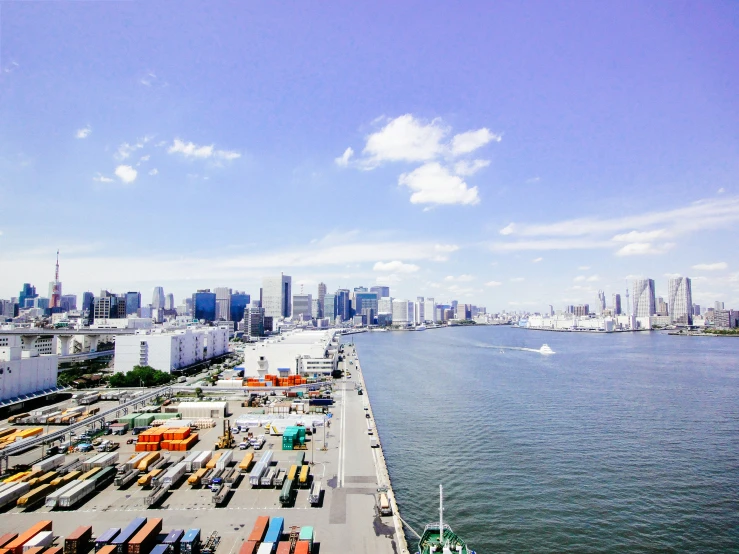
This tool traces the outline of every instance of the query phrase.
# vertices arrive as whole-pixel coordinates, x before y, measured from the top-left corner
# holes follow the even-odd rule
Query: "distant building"
[[[693,315],[697,316],[701,315],[701,309],[700,305],[696,304],[693,304]]]
[[[154,309],[165,309],[165,296],[163,287],[158,286],[154,287],[152,295],[152,302],[151,307]]]
[[[292,315],[294,319],[301,317],[304,322],[312,319],[312,294],[299,294],[297,295],[293,295],[293,302]]]
[[[713,320],[715,328],[734,328],[739,327],[739,311],[720,309],[718,310],[714,309]]]
[[[244,310],[244,335],[253,338],[261,337],[265,335],[265,323],[264,308],[251,305]]]
[[[386,286],[374,286],[370,288],[370,292],[373,292],[377,294],[378,299],[385,298],[390,296],[390,287]]]
[[[406,326],[414,324],[415,319],[414,306],[414,302],[400,299],[397,299],[392,301],[392,319],[394,325]]]
[[[231,298],[231,289],[227,287],[218,287],[214,289],[216,297],[216,319],[228,321],[231,320],[230,312]]]
[[[379,299],[378,304],[378,313],[392,313],[392,305],[393,297],[384,297]]]
[[[164,305],[165,310],[174,310],[175,308],[175,303],[174,296],[172,293],[168,293],[165,298],[165,307]]]
[[[0,335],[0,401],[14,400],[24,395],[26,400],[45,391],[56,388],[58,373],[57,338],[53,336],[41,337],[33,341],[24,341],[20,335]]]
[[[323,313],[323,317],[328,319],[332,323],[335,321],[337,313],[336,310],[336,294],[326,294],[324,298]]]
[[[633,295],[633,308],[632,315],[638,318],[649,317],[655,314],[655,284],[653,279],[637,279],[633,281],[632,289]]]
[[[598,293],[598,312],[601,316],[605,313],[606,307],[606,299],[605,294],[603,290],[599,290]]]
[[[26,308],[26,299],[33,299],[38,297],[35,286],[28,283],[24,283],[22,288],[19,294],[19,301],[18,301],[20,308]]]
[[[319,317],[321,318],[326,317],[323,315],[324,311],[324,300],[327,293],[327,287],[325,283],[321,282],[318,285],[318,293],[317,297],[319,305],[318,315],[317,318]]]
[[[235,291],[231,294],[230,307],[230,320],[236,322],[244,320],[244,313],[246,308],[250,303],[250,295],[239,291]]]
[[[692,287],[691,280],[686,277],[681,277],[677,278],[670,278],[668,281],[668,300],[669,304],[668,311],[670,317],[670,321],[674,324],[687,325],[692,325],[693,308],[692,299]]]
[[[101,291],[100,295],[93,298],[93,311],[91,315],[93,320],[102,319],[115,319],[119,318],[118,305],[119,298],[115,295],[107,291]]]
[[[356,314],[361,314],[365,308],[373,309],[377,314],[378,308],[378,298],[376,293],[372,292],[356,292],[353,308]]]
[[[716,311],[720,310],[724,310],[724,302],[719,301],[715,301],[714,310]]]
[[[311,315],[313,319],[321,319],[322,317],[321,300],[317,298],[313,298],[311,306]]]
[[[660,316],[668,316],[668,304],[664,301],[663,297],[657,297],[655,305],[655,315]]]
[[[136,315],[138,311],[141,306],[141,292],[131,291],[125,294],[125,309],[126,315]]]
[[[351,305],[350,294],[349,290],[345,289],[338,289],[336,292],[336,307],[337,317],[339,317],[341,321],[345,321],[349,319],[351,315]]]
[[[61,307],[62,311],[66,312],[73,311],[77,310],[77,296],[73,294],[61,295]]]
[[[622,313],[621,299],[621,295],[617,293],[614,293],[612,297],[613,314],[614,316],[621,315]]]
[[[211,322],[216,320],[216,294],[211,292],[210,289],[201,289],[192,295],[192,310],[193,318],[197,320],[203,320]]]
[[[571,308],[573,308],[573,312],[572,313],[576,316],[580,316],[580,317],[589,315],[589,307],[588,303],[583,305],[576,305]]]
[[[291,316],[292,312],[292,277],[281,274],[280,276],[263,278],[262,295],[262,306],[265,310],[265,316],[277,318],[282,317],[287,318]]]

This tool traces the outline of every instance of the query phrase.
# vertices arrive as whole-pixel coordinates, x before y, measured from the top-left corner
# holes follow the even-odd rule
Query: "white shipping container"
[[[140,452],[124,463],[127,470],[134,469],[132,468],[137,468],[140,463],[144,458],[150,454],[150,452]]]
[[[193,464],[200,455],[201,455],[202,451],[191,451],[188,455],[184,460],[184,462],[186,465],[186,472],[193,472]]]
[[[30,485],[26,482],[14,484],[0,493],[0,508],[16,501],[19,498],[25,494],[30,490]]]
[[[62,465],[65,460],[65,454],[57,454],[41,461],[37,463],[32,466],[32,470],[35,470],[47,472]]]
[[[170,487],[174,486],[184,477],[186,468],[186,464],[184,462],[180,462],[175,465],[167,470],[163,476],[160,481],[163,486]]]
[[[95,489],[95,481],[91,480],[87,480],[83,481],[77,481],[78,485],[58,497],[57,507],[66,508],[70,508],[74,506],[83,499],[92,493]]]
[[[223,452],[216,464],[216,469],[222,469],[226,468],[231,461],[233,457],[233,451],[229,450]]]
[[[27,542],[23,546],[23,553],[33,548],[38,547],[48,547],[53,541],[54,536],[52,531],[42,531],[37,534]]]
[[[257,554],[271,554],[274,550],[275,546],[274,543],[262,543],[259,547],[257,551]]]
[[[195,471],[204,467],[210,460],[212,456],[212,451],[203,451],[198,458],[194,461],[192,466],[192,470]]]
[[[69,491],[78,486],[80,482],[76,480],[74,480],[67,483],[60,488],[55,491],[51,492],[46,498],[45,502],[45,506],[51,508],[55,508],[57,505],[59,497]]]
[[[181,413],[183,418],[216,418],[225,417],[228,410],[228,402],[182,402],[177,407],[177,412]]]
[[[108,454],[102,453],[101,454],[97,454],[90,458],[82,462],[82,469],[85,471],[89,471],[93,467],[98,467],[92,465],[96,463],[101,459]]]
[[[104,468],[109,466],[114,465],[118,462],[119,455],[116,451],[111,453],[103,454],[101,458],[94,463],[90,468],[99,467]]]

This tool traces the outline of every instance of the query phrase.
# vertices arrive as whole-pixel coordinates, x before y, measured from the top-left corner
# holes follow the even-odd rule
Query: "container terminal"
[[[192,551],[228,554],[258,552],[369,552],[403,554],[408,550],[356,350],[346,344],[339,365],[345,376],[323,384],[331,401],[324,404],[326,413],[259,414],[241,396],[226,392],[209,404],[207,413],[192,412],[198,403],[180,403],[191,410],[190,421],[167,418],[163,412],[115,418],[105,422],[106,432],[91,451],[47,455],[40,461],[38,449],[11,458],[10,469],[0,477],[0,535],[20,537],[38,527],[28,540],[53,528],[53,534],[42,535],[33,551],[20,545],[19,554],[57,554],[53,549],[79,554],[93,550],[96,539],[117,530],[122,543],[112,550],[109,544],[99,545],[101,554],[164,554],[177,551],[161,545],[170,533],[197,531],[200,542]],[[255,527],[282,520],[282,529],[270,539],[253,540]],[[135,546],[120,533],[140,521],[141,540]],[[91,528],[83,546],[66,547],[68,539],[88,532],[80,529],[81,523]],[[24,430],[1,420],[0,429]],[[309,545],[300,544],[301,533],[309,538]]]

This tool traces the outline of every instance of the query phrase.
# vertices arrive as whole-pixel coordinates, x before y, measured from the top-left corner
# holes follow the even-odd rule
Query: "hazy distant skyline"
[[[290,274],[296,294],[302,282],[311,293],[322,280],[330,290],[388,284],[396,297],[428,296],[481,304],[493,311],[595,303],[598,289],[623,294],[634,275],[654,278],[658,295],[667,297],[667,279],[675,273],[693,278],[694,303],[739,307],[736,225],[739,221],[739,116],[736,25],[739,7],[735,2],[665,3],[500,2],[453,5],[418,2],[295,6],[166,2],[5,2],[0,17],[0,299],[18,295],[23,282],[32,282],[43,296],[53,276],[55,252],[59,247],[63,293],[140,290],[146,298],[157,285],[180,301],[197,289],[227,286],[257,295],[263,275]]]

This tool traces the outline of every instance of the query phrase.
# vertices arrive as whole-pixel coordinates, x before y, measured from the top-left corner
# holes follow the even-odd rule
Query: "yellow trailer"
[[[218,461],[222,455],[222,453],[218,452],[216,452],[211,459],[206,465],[206,469],[211,469],[215,468]]]
[[[296,465],[292,465],[289,470],[288,473],[286,480],[292,481],[295,482],[296,478],[298,475],[298,466]]]
[[[248,471],[249,467],[253,461],[254,457],[254,454],[250,452],[246,454],[238,466],[240,471],[244,472]]]
[[[308,486],[309,482],[310,466],[308,465],[303,465],[300,470],[299,481],[299,488],[305,488]]]
[[[144,472],[148,471],[150,466],[159,459],[161,455],[160,452],[151,452],[139,463],[138,468],[139,470]]]
[[[76,470],[68,473],[62,476],[58,477],[51,481],[50,485],[57,487],[68,483],[73,480],[76,480],[83,472]]]
[[[145,475],[139,478],[137,482],[138,485],[144,487],[150,486],[153,479],[165,470],[162,468],[158,468],[153,470]]]
[[[206,468],[200,468],[193,474],[188,478],[188,482],[191,486],[195,487],[200,485],[202,478],[209,470]]]
[[[27,476],[31,474],[30,470],[24,472],[20,472],[10,477],[6,478],[3,482],[5,483],[9,483],[22,482]]]
[[[87,472],[78,477],[77,481],[82,481],[90,479],[93,476],[103,468],[97,467],[93,468]]]
[[[45,484],[31,490],[17,500],[17,505],[22,507],[29,506],[29,507],[35,504],[42,499],[44,499],[47,495],[55,490],[55,487],[49,484]]]

